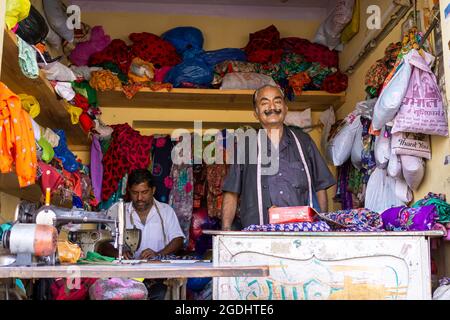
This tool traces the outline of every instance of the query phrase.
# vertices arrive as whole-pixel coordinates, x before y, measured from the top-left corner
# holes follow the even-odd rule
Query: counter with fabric
[[[248,232],[204,231],[213,236],[213,265],[220,267],[237,267],[245,265],[269,265],[269,277],[258,277],[214,278],[213,299],[247,300],[283,300],[350,299],[355,300],[366,299],[377,300],[418,299],[431,299],[431,273],[430,238],[443,237],[444,231],[386,232]]]

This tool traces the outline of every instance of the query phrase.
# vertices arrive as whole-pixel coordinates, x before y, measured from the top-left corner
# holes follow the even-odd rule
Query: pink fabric
[[[103,27],[99,26],[94,26],[91,31],[91,37],[89,41],[78,43],[75,48],[71,53],[69,57],[70,61],[77,66],[81,66],[88,65],[89,58],[93,53],[99,52],[103,50],[108,46],[111,41],[110,37],[104,33]]]
[[[154,81],[157,82],[164,82],[164,79],[166,75],[172,68],[173,67],[166,66],[155,70]]]
[[[109,279],[100,279],[95,282],[89,289],[89,295],[91,300],[146,300],[148,296],[148,291],[146,287],[143,283],[131,279],[115,278],[111,278]]]

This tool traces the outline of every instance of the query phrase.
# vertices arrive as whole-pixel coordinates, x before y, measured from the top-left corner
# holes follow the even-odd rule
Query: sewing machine
[[[2,241],[4,247],[10,249],[11,253],[18,255],[20,265],[30,265],[30,256],[43,257],[43,249],[38,250],[32,245],[46,238],[46,253],[53,257],[56,250],[56,235],[61,232],[63,226],[68,232],[68,240],[79,245],[84,253],[91,251],[96,251],[100,244],[106,242],[113,242],[115,247],[118,251],[118,259],[120,263],[123,259],[123,247],[126,246],[134,253],[140,245],[141,234],[139,229],[126,230],[124,203],[122,199],[108,210],[97,212],[87,211],[75,208],[71,209],[63,208],[51,205],[46,205],[38,209],[32,206],[22,203],[17,206],[15,213],[15,222],[11,229],[4,234]],[[55,264],[55,258],[47,258],[45,264]],[[84,229],[82,225],[90,227]],[[43,226],[50,227],[46,230]]]

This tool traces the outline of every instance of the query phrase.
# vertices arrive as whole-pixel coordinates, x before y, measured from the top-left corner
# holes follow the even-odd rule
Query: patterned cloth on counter
[[[206,176],[208,189],[207,199],[208,207],[208,215],[211,217],[217,217],[221,216],[223,196],[222,188],[224,180],[228,172],[228,164],[213,164],[207,166],[207,172]]]
[[[434,205],[439,216],[438,222],[443,223],[450,223],[450,204],[446,200],[446,194],[438,194],[430,192],[423,199],[419,200],[411,206],[414,208],[430,205]]]
[[[340,231],[356,232],[357,231],[370,232],[383,231],[383,223],[380,214],[363,208],[346,210],[341,210],[334,212],[324,213],[320,213],[319,217],[327,222],[333,230]]]
[[[123,178],[125,174],[137,169],[149,168],[150,160],[150,152],[153,140],[152,136],[143,136],[137,131],[133,129],[127,124],[113,125],[112,141],[103,159],[104,172],[102,186],[102,200],[107,201],[117,189],[119,181]]]
[[[179,165],[173,164],[170,177],[172,185],[173,185],[169,196],[169,205],[171,205],[177,216],[182,230],[186,238],[186,243],[189,243],[189,233],[193,209],[193,186],[194,182],[192,165],[186,164]]]
[[[30,116],[21,106],[20,98],[9,89],[4,83],[0,82],[0,172],[5,173],[12,172],[14,164],[20,187],[28,186],[35,183],[36,178],[37,162],[35,138]]]
[[[271,232],[327,232],[332,231],[330,227],[327,223],[323,221],[317,222],[303,222],[299,223],[279,224],[253,225],[251,225],[241,231]]]
[[[92,72],[90,81],[89,82],[90,86],[96,90],[100,91],[104,91],[113,90],[116,88],[120,88],[123,86],[122,85],[118,77],[110,71],[108,70],[99,70],[101,71],[96,71]]]
[[[436,211],[436,207],[432,205],[415,208],[403,207],[396,207],[385,210],[381,215],[385,229],[389,231],[421,231],[432,230],[436,222],[439,217]]]
[[[169,200],[169,196],[173,183],[170,178],[170,174],[172,166],[171,152],[175,142],[172,141],[170,136],[165,136],[163,137],[154,137],[153,141],[152,154],[152,161],[149,167],[149,169],[152,174],[156,189],[154,196],[156,200],[167,204]]]

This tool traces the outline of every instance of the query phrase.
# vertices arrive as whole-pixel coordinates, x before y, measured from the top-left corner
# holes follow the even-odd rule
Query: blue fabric
[[[161,38],[171,43],[175,47],[177,52],[181,55],[187,50],[193,48],[201,49],[203,46],[204,40],[202,32],[198,28],[192,27],[177,27],[167,31],[161,35]]]
[[[166,75],[164,81],[170,83],[177,88],[182,86],[183,82],[191,83],[195,85],[205,86],[209,86],[213,80],[214,76],[213,68],[202,59],[197,57],[197,58],[186,59],[181,63],[172,68]]]
[[[72,173],[80,169],[81,168],[81,164],[77,161],[76,156],[69,150],[66,142],[66,138],[64,130],[58,129],[59,130],[55,130],[55,132],[60,138],[60,140],[58,146],[54,148],[55,154],[56,157],[61,160],[63,165],[64,169]]]
[[[201,56],[205,61],[207,63],[212,66],[216,66],[215,65],[227,60],[238,61],[246,61],[247,57],[244,51],[240,49],[232,48],[223,48],[225,49],[221,49],[212,51],[203,52],[205,53]]]

